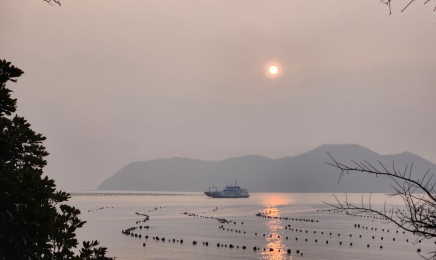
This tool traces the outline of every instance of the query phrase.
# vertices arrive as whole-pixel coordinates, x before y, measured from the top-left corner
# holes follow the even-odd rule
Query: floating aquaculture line
[[[196,194],[176,193],[103,193],[83,192],[73,192],[72,191],[71,196],[206,196],[202,194]]]

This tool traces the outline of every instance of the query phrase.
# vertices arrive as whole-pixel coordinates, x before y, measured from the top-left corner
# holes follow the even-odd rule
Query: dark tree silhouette
[[[368,203],[364,203],[362,195],[362,201],[360,205],[350,203],[347,198],[342,202],[334,195],[338,204],[324,203],[331,206],[336,210],[343,211],[348,211],[373,215],[378,215],[402,229],[412,233],[417,236],[415,243],[423,238],[428,239],[436,237],[436,191],[435,189],[436,183],[431,182],[433,175],[428,175],[429,169],[425,174],[422,179],[412,179],[413,163],[400,170],[396,169],[394,161],[390,171],[379,161],[374,165],[366,161],[360,162],[352,161],[353,166],[348,166],[337,161],[329,154],[333,162],[328,164],[340,170],[339,182],[345,173],[356,172],[378,176],[386,176],[390,178],[394,184],[390,186],[396,191],[388,196],[391,197],[400,196],[404,202],[404,207],[399,206],[386,208],[386,202],[382,209],[374,208],[371,202],[371,197],[370,195]],[[427,253],[431,256],[426,257],[419,253],[422,258],[436,260],[436,251]]]
[[[79,219],[80,210],[62,203],[67,202],[71,195],[57,189],[54,180],[42,176],[46,162],[45,158],[48,154],[42,143],[46,138],[40,134],[35,133],[25,119],[15,114],[17,100],[11,98],[11,90],[5,86],[7,82],[15,82],[24,72],[4,60],[0,60],[0,211],[0,260],[13,259],[111,259],[105,256],[106,248],[98,246],[98,241],[84,242],[78,256],[71,250],[77,247],[78,243],[75,232],[77,228],[82,227],[86,222]]]

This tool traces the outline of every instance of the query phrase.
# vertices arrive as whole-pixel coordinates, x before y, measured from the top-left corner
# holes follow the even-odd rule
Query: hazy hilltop
[[[360,161],[367,161],[381,169],[377,160],[383,163],[387,169],[391,170],[394,160],[396,169],[403,171],[406,165],[414,163],[412,178],[420,179],[429,168],[431,173],[436,171],[436,165],[414,154],[407,152],[390,155],[381,155],[359,145],[342,144],[340,145],[323,145],[313,150],[294,157],[286,157],[278,159],[271,159],[263,156],[253,155],[231,158],[220,161],[207,161],[184,158],[173,158],[134,162],[127,165],[112,176],[104,181],[98,186],[97,190],[136,190],[159,191],[205,191],[213,184],[221,189],[237,180],[241,186],[248,188],[250,192],[390,192],[392,181],[387,177],[356,173],[346,174],[338,184],[340,171],[324,163],[331,162],[328,152],[339,162],[352,165],[351,160]]]

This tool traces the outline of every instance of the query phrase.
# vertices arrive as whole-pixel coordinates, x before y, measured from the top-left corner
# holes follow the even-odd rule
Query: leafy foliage
[[[24,72],[4,60],[0,60],[0,196],[0,260],[7,259],[111,259],[105,256],[106,248],[98,246],[98,241],[84,242],[78,256],[72,250],[77,247],[78,243],[75,232],[77,228],[81,228],[86,222],[79,219],[80,210],[65,204],[60,204],[68,201],[70,194],[57,190],[54,180],[42,176],[48,153],[42,143],[46,138],[40,134],[35,133],[30,127],[29,123],[22,117],[15,115],[17,100],[11,98],[11,90],[6,87],[6,83],[16,81]]]

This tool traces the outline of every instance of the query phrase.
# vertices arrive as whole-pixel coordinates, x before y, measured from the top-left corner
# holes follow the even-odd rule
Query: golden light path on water
[[[266,239],[267,243],[267,247],[265,251],[263,251],[261,259],[277,260],[288,259],[292,259],[292,256],[287,254],[287,248],[282,242],[282,231],[284,227],[281,222],[280,216],[280,210],[277,206],[281,205],[285,205],[290,202],[287,198],[280,196],[273,196],[275,195],[264,198],[263,203],[264,208],[262,213],[268,216],[265,220],[265,224],[269,232],[265,234]],[[271,248],[274,251],[270,251]]]

